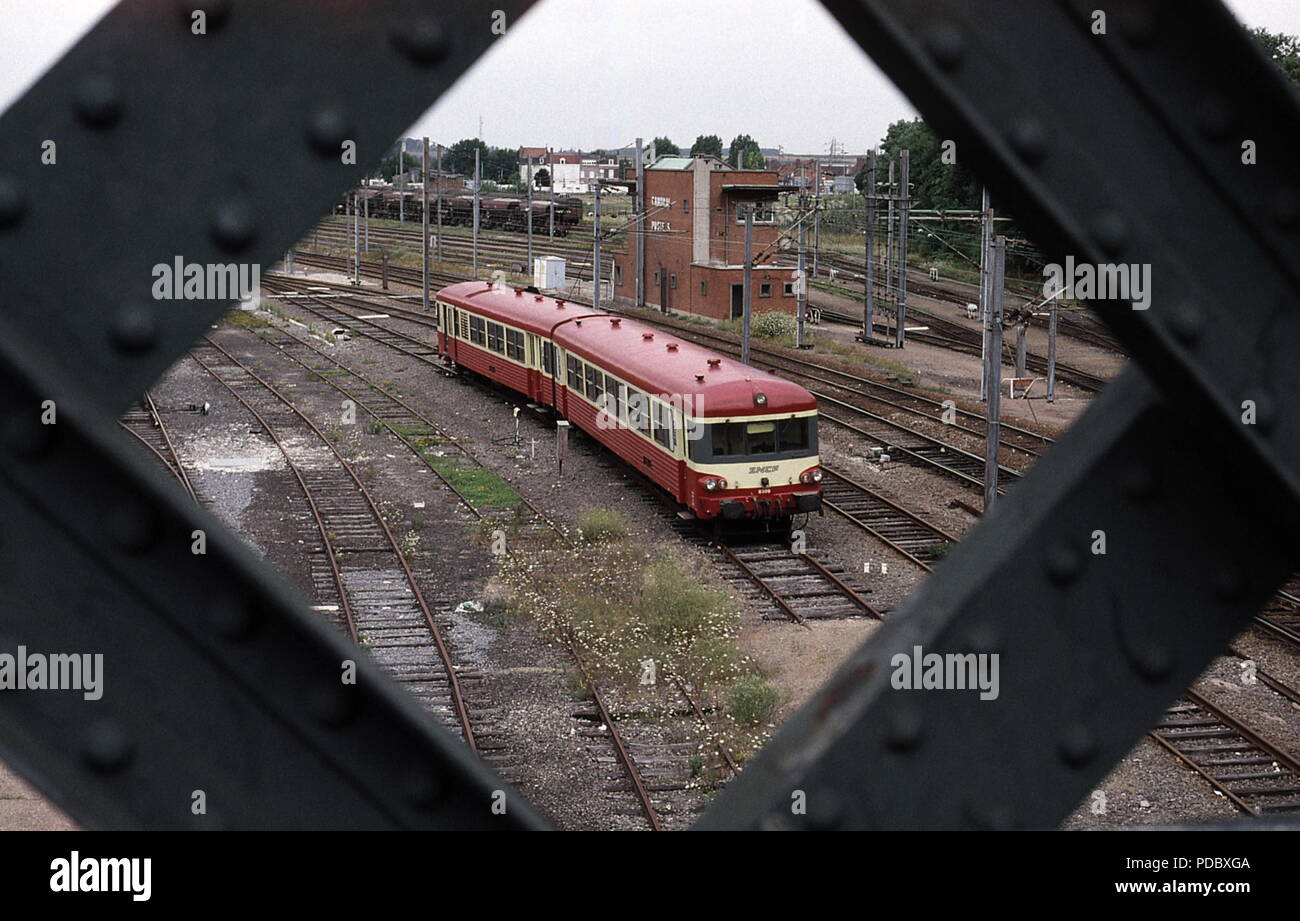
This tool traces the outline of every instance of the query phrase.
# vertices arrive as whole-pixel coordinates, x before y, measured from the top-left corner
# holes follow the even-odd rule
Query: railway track
[[[1300,763],[1260,737],[1243,724],[1190,689],[1181,701],[1170,708],[1149,736],[1207,781],[1243,812],[1256,816],[1300,811]]]
[[[908,291],[924,297],[962,307],[979,299],[979,285],[948,277],[942,277],[936,284],[924,270],[908,267]],[[1058,332],[1090,345],[1124,355],[1126,350],[1101,321],[1089,312],[1058,309]],[[821,254],[821,263],[835,269],[837,279],[850,278],[858,285],[863,285],[865,278],[861,261],[836,254]],[[1040,304],[1041,298],[1035,294],[1031,297],[1025,290],[1009,284],[1004,295],[1010,306],[1021,308]],[[877,264],[877,283],[883,303],[888,294],[880,282],[884,274],[883,264]],[[1046,329],[1047,319],[1035,315],[1033,322],[1035,326]],[[845,318],[859,326],[862,320]]]
[[[190,352],[192,359],[243,406],[278,448],[306,499],[320,539],[321,553],[313,561],[312,574],[319,596],[337,598],[341,626],[355,642],[365,645],[375,660],[464,741],[475,754],[485,754],[482,733],[476,732],[457,663],[406,557],[373,498],[335,443],[279,390],[214,340],[207,338]],[[334,462],[320,463],[322,446]]]
[[[823,502],[826,507],[875,537],[913,563],[927,571],[959,539],[913,511],[908,510],[856,480],[823,464],[824,478],[822,482]]]
[[[119,424],[147,449],[177,480],[193,500],[199,501],[197,492],[185,469],[178,452],[167,430],[150,392],[146,391],[138,404],[131,407],[119,420]]]
[[[454,449],[465,462],[484,468],[480,459],[421,412],[362,373],[342,364],[317,345],[277,329],[265,331],[261,338],[302,369],[355,402],[358,407],[412,450],[452,491],[465,508],[481,520],[495,520],[499,511],[478,506],[452,484],[427,453],[430,438],[436,440],[439,450]],[[636,810],[652,830],[663,828],[651,791],[654,786],[643,779],[641,766],[608,708],[598,685],[588,679],[587,686],[595,712],[601,716],[599,724],[583,732],[592,748],[612,748],[626,780],[626,790],[636,797]],[[531,516],[516,525],[507,545],[518,548],[537,543],[546,534],[568,541],[565,531],[537,505],[520,495],[521,503]],[[618,793],[625,788],[611,777],[609,789]],[[571,652],[587,674],[575,648]],[[497,758],[488,758],[500,767],[507,767]],[[642,759],[651,760],[651,753],[643,753]],[[501,749],[497,739],[493,739],[496,751]]]
[[[1255,624],[1269,635],[1300,649],[1300,579],[1294,578],[1284,586],[1276,591],[1264,609],[1255,616]]]

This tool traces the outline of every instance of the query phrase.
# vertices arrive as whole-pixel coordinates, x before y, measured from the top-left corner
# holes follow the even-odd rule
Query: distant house
[[[556,194],[569,194],[588,193],[593,191],[598,181],[617,179],[618,159],[612,156],[600,156],[578,152],[552,152],[540,147],[521,147],[519,153],[519,170],[520,182],[527,182],[529,173],[535,178],[541,169],[546,169],[551,176]]]

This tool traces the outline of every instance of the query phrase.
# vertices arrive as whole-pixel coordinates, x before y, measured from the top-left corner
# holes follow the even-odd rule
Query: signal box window
[[[771,283],[760,283],[760,297],[768,298],[772,296],[772,287]]]

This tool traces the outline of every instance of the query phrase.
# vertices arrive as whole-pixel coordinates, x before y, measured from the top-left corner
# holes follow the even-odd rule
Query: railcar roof
[[[494,289],[490,282],[463,282],[440,289],[438,299],[463,305],[484,316],[551,338],[560,346],[606,368],[647,393],[702,397],[703,416],[716,418],[816,410],[816,399],[803,387],[636,320],[546,296],[527,293],[515,288]],[[758,393],[766,395],[765,406],[754,402]]]
[[[554,341],[574,353],[597,362],[648,393],[700,397],[704,417],[727,417],[813,410],[817,406],[814,396],[798,385],[644,323],[607,314],[567,323],[555,330]],[[764,406],[756,404],[756,395],[761,393],[767,398]]]
[[[436,297],[446,302],[462,305],[483,316],[550,338],[555,325],[574,317],[597,315],[590,307],[509,287],[495,289],[491,282],[475,281],[454,284],[440,289]]]

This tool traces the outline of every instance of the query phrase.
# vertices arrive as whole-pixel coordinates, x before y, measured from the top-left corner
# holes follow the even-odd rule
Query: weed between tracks
[[[486,469],[477,466],[461,467],[454,458],[431,456],[426,453],[425,458],[437,473],[444,478],[475,507],[515,508],[522,502],[519,494],[497,475]]]
[[[710,584],[706,572],[665,553],[650,552],[628,537],[616,512],[597,510],[585,513],[579,523],[584,542],[500,557],[500,578],[505,587],[510,621],[530,623],[548,642],[574,642],[616,712],[681,718],[677,681],[685,684],[708,716],[691,736],[698,748],[690,763],[693,782],[708,788],[719,780],[718,749],[720,742],[740,761],[766,741],[767,723],[781,701],[779,691],[763,679],[738,647],[739,611],[726,593]],[[582,679],[575,673],[570,680],[575,696],[585,695]]]

